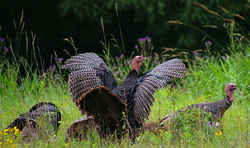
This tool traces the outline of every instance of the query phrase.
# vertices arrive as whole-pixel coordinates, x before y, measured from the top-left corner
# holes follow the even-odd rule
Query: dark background
[[[20,37],[20,31],[13,26],[13,20],[19,21],[22,11],[24,12],[24,28],[25,32],[33,32],[36,36],[36,44],[39,48],[39,54],[46,66],[53,61],[53,56],[64,57],[69,56],[62,49],[67,49],[69,53],[74,54],[74,50],[69,43],[64,41],[64,38],[71,37],[74,39],[76,45],[80,52],[84,52],[91,51],[99,53],[103,53],[103,46],[101,42],[106,38],[106,43],[111,43],[110,48],[113,56],[123,54],[128,55],[133,51],[138,39],[149,35],[153,40],[155,52],[161,52],[163,47],[179,48],[191,53],[195,49],[201,49],[206,50],[204,43],[210,39],[213,44],[213,50],[221,54],[226,53],[226,48],[230,42],[229,37],[228,30],[222,26],[231,22],[226,20],[227,19],[237,23],[236,31],[245,36],[249,35],[249,3],[246,1],[240,1],[236,4],[225,1],[218,2],[214,1],[209,1],[204,4],[208,8],[222,15],[218,17],[192,3],[192,5],[188,5],[188,2],[197,2],[194,0],[176,2],[166,1],[166,5],[162,4],[161,7],[150,2],[143,4],[138,0],[138,4],[127,3],[125,5],[123,0],[118,2],[119,7],[117,14],[113,5],[108,5],[109,0],[106,2],[96,1],[89,4],[79,4],[80,9],[74,8],[76,0],[66,0],[62,1],[56,0],[51,1],[45,0],[40,0],[14,1],[2,1],[0,8],[0,27],[1,25],[0,37],[11,39],[15,45],[14,52],[17,56],[23,56],[29,60],[32,51],[24,51],[26,47],[22,42],[25,42],[25,39],[20,39],[22,36],[17,39],[17,33]],[[187,25],[170,24],[166,23],[170,20],[179,20]],[[224,14],[221,9],[218,9],[218,5],[224,5],[230,13]],[[116,47],[112,46],[112,38],[115,38],[120,46],[121,50]],[[201,27],[207,24],[210,25],[217,25],[217,29]],[[104,21],[105,35],[103,34],[101,22],[102,17]],[[233,14],[238,14],[242,19]],[[92,8],[92,6],[98,7],[96,9]],[[197,0],[200,4],[203,2]]]

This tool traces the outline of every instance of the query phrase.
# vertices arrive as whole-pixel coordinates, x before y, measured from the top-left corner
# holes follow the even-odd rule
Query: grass
[[[132,145],[127,139],[122,140],[120,144],[113,142],[102,143],[97,135],[85,141],[68,143],[64,142],[66,131],[70,124],[81,117],[80,113],[71,100],[68,88],[67,82],[62,79],[60,71],[56,74],[46,73],[42,76],[39,76],[35,73],[22,79],[21,86],[16,83],[18,76],[18,65],[1,62],[0,67],[0,129],[3,129],[19,115],[28,111],[31,106],[41,101],[49,101],[56,104],[59,108],[62,114],[62,119],[60,127],[56,137],[52,137],[47,141],[41,140],[26,144],[19,140],[14,140],[12,144],[4,143],[0,143],[0,147],[54,147],[130,147],[218,147],[249,147],[249,128],[250,122],[249,118],[250,80],[249,74],[250,70],[250,47],[249,44],[245,46],[240,45],[240,48],[245,48],[245,53],[235,51],[231,56],[227,56],[225,60],[219,60],[213,57],[208,57],[204,60],[197,56],[195,61],[189,65],[189,71],[184,79],[177,82],[177,88],[175,89],[168,87],[162,89],[155,93],[155,102],[153,106],[149,121],[158,122],[162,117],[168,113],[191,104],[195,103],[215,101],[224,98],[224,87],[226,83],[232,82],[237,84],[238,89],[234,95],[235,100],[232,106],[225,114],[223,120],[224,130],[221,136],[212,135],[209,139],[207,133],[198,133],[198,136],[186,130],[183,136],[179,138],[174,137],[171,133],[165,132],[156,135],[146,131],[142,136],[138,137],[136,143]]]

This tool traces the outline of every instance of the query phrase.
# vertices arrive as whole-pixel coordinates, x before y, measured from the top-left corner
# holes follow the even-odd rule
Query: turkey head
[[[232,102],[234,101],[232,100],[234,100],[232,95],[237,88],[237,85],[233,83],[228,83],[225,87],[225,91],[229,101]]]
[[[137,56],[133,58],[132,63],[132,70],[136,70],[137,72],[138,74],[140,69],[140,68],[142,64],[144,58],[142,57],[144,56]]]

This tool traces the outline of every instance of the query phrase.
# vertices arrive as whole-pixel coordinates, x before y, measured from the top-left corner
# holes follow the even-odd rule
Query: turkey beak
[[[143,60],[143,56],[139,56],[138,61],[137,59],[136,64],[140,64]]]
[[[230,89],[232,91],[236,90],[237,88],[237,86],[236,85],[232,85]]]

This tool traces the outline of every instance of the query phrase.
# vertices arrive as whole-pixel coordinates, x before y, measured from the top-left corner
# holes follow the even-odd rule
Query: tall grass
[[[223,119],[224,131],[222,136],[211,135],[214,138],[208,138],[207,133],[199,133],[198,136],[187,131],[183,137],[175,139],[174,135],[169,132],[164,132],[157,134],[146,132],[136,139],[136,143],[132,145],[127,138],[119,142],[101,142],[99,137],[95,134],[87,140],[79,142],[75,141],[71,143],[65,143],[64,139],[67,129],[72,122],[82,117],[76,107],[71,100],[67,83],[60,75],[48,72],[39,77],[36,72],[23,78],[20,85],[16,84],[18,77],[17,72],[19,68],[18,64],[10,64],[4,61],[0,63],[0,129],[3,129],[20,114],[28,111],[31,106],[41,101],[49,101],[57,105],[62,114],[62,119],[60,127],[56,137],[50,137],[48,141],[38,140],[40,141],[34,141],[30,144],[26,144],[21,141],[14,141],[15,147],[119,147],[209,147],[249,147],[249,130],[250,120],[249,122],[250,82],[249,72],[250,70],[250,48],[249,44],[235,44],[235,46],[229,46],[235,51],[232,55],[227,56],[222,59],[211,57],[202,58],[197,56],[193,63],[189,62],[189,70],[186,77],[182,80],[177,82],[177,87],[173,88],[167,87],[160,90],[155,94],[155,102],[153,106],[149,121],[157,122],[166,114],[178,109],[194,103],[207,102],[215,101],[221,99],[225,96],[224,87],[226,83],[232,82],[237,84],[238,89],[234,95],[235,100],[231,108],[225,114]],[[123,62],[123,66],[116,70],[121,73],[120,77],[124,77],[129,69],[127,62],[128,60],[123,57],[116,62],[118,63]],[[112,66],[112,61],[110,61],[109,67],[115,71]],[[9,145],[1,144],[0,147],[9,147]],[[236,48],[240,48],[242,52],[237,53]],[[150,68],[144,68],[144,72]],[[106,57],[106,60],[111,58]],[[150,64],[148,62],[143,64]]]
[[[225,114],[222,121],[224,128],[223,136],[218,136],[214,135],[214,140],[207,140],[208,135],[204,133],[199,134],[199,138],[195,137],[194,133],[189,133],[191,137],[187,136],[178,144],[183,144],[186,146],[190,144],[197,147],[200,145],[204,147],[247,147],[249,143],[248,144],[249,129],[248,125],[250,124],[249,117],[249,105],[250,97],[249,93],[250,87],[250,80],[249,76],[250,66],[250,49],[248,45],[246,48],[246,54],[236,53],[231,56],[227,56],[225,60],[218,60],[211,57],[205,60],[197,61],[198,63],[189,67],[189,73],[185,79],[179,83],[176,89],[166,88],[168,89],[162,89],[155,94],[156,101],[152,109],[152,113],[149,120],[157,122],[165,115],[173,111],[194,103],[210,102],[219,100],[225,97],[224,87],[228,82],[237,83],[238,89],[234,95],[235,100],[232,106]],[[168,139],[170,142],[171,134],[166,138],[164,133],[164,139]],[[160,142],[156,144],[162,143]]]

